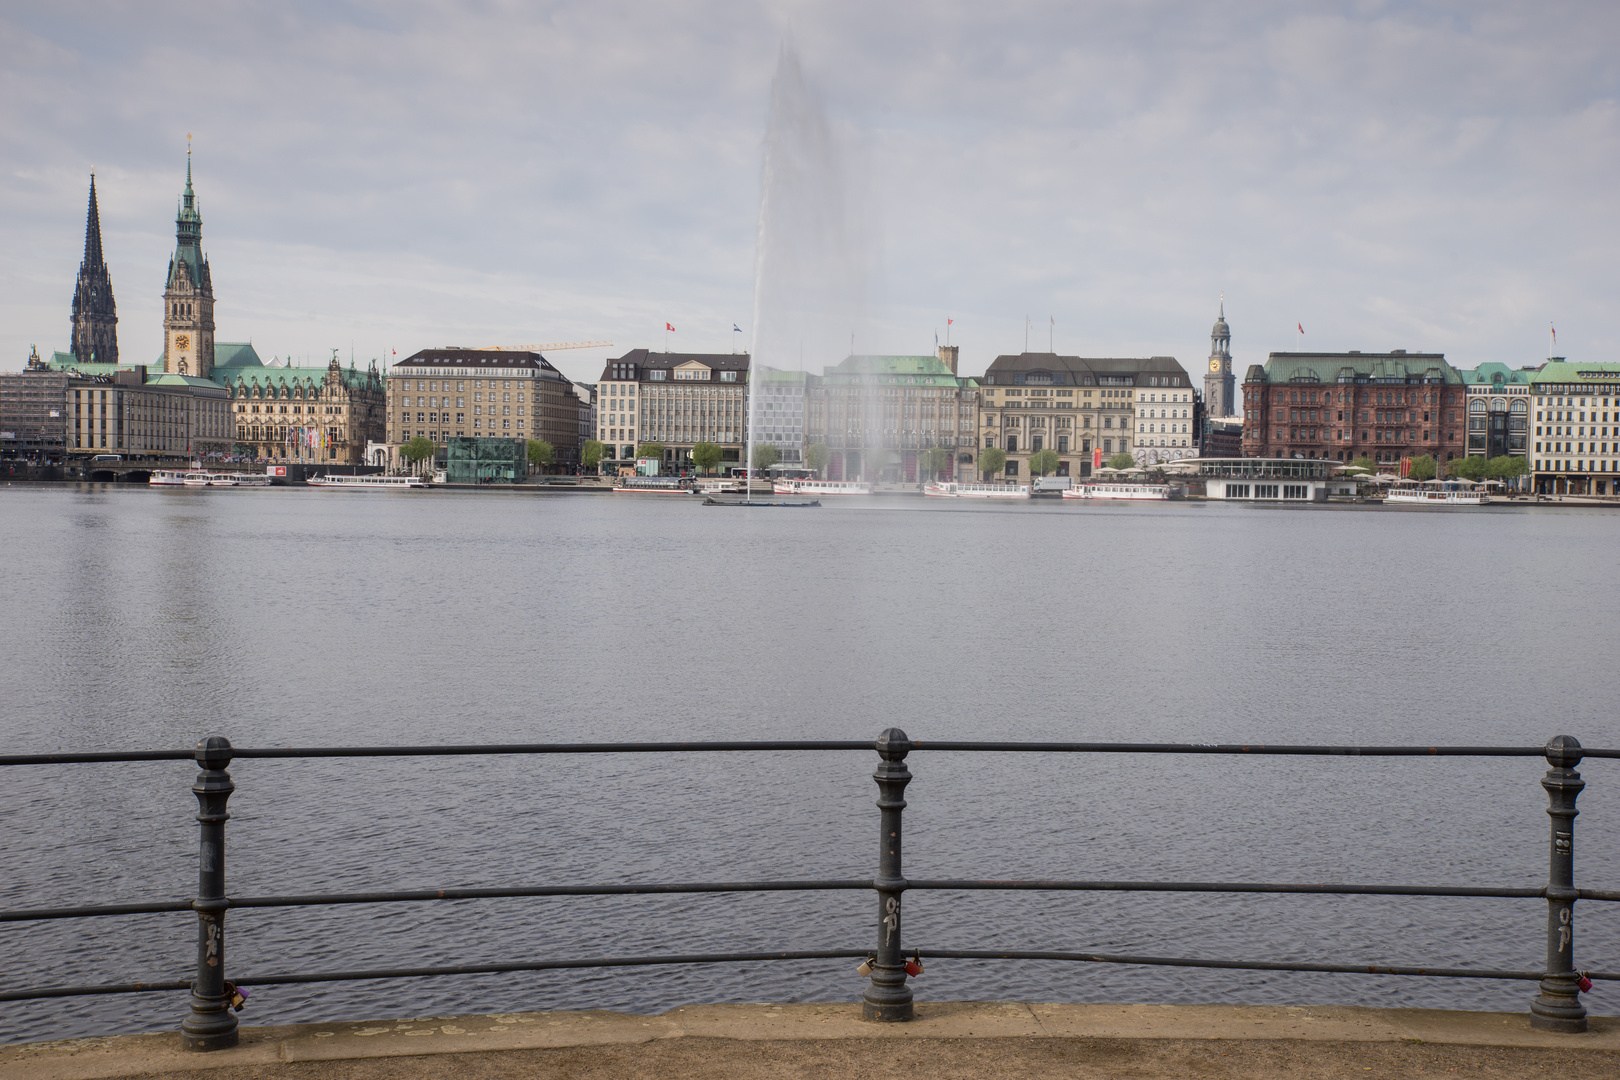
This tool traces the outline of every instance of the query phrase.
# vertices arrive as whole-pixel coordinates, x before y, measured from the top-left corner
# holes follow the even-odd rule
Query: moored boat
[[[1384,498],[1387,503],[1432,506],[1475,506],[1486,505],[1492,501],[1486,492],[1476,489],[1466,489],[1459,485],[1449,485],[1426,487],[1412,482],[1393,486]]]
[[[687,481],[674,477],[650,476],[622,477],[615,481],[612,490],[618,493],[662,494],[675,494],[684,495],[689,494],[691,490]]]
[[[1171,498],[1171,489],[1168,485],[1103,483],[1099,484],[1084,484],[1062,491],[1062,497],[1068,499],[1115,500],[1138,501],[1162,501]]]
[[[924,485],[924,495],[931,497],[996,499],[1001,500],[1026,500],[1031,498],[1031,488],[1027,485],[1019,485],[948,481]]]
[[[373,474],[356,476],[334,475],[309,477],[305,482],[312,487],[327,489],[362,490],[370,491],[426,489],[428,485],[419,476],[397,476]]]
[[[807,479],[779,479],[773,482],[773,491],[777,494],[810,495],[870,495],[874,492],[872,484],[859,481],[838,481]]]

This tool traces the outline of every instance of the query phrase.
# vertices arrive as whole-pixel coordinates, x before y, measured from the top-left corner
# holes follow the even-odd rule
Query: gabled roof
[[[392,370],[450,366],[478,371],[493,369],[534,369],[560,376],[560,372],[539,352],[520,350],[448,348],[422,349],[393,365]]]
[[[1472,369],[1459,369],[1459,374],[1465,384],[1471,387],[1478,386],[1488,387],[1494,385],[1529,385],[1531,371],[1523,369],[1516,369],[1498,362],[1485,362]]]
[[[1175,358],[1162,356],[1130,358],[1115,357],[1089,358],[1051,353],[1024,353],[999,355],[988,367],[984,380],[986,385],[1022,385],[1033,372],[1053,375],[1053,385],[1095,385],[1098,378],[1128,379],[1135,384],[1141,376],[1175,376],[1181,381],[1178,385],[1192,386],[1192,382],[1185,369]]]
[[[750,353],[678,353],[656,352],[645,349],[634,349],[618,358],[609,358],[598,381],[623,381],[626,377],[623,373],[628,366],[634,365],[636,379],[646,382],[649,369],[671,371],[687,364],[698,363],[714,371],[731,371],[746,372],[750,364]]]
[[[264,367],[263,362],[250,342],[216,342],[214,348],[214,367]]]

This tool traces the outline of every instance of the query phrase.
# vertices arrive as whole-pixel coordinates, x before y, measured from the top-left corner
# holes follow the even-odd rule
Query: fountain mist
[[[756,375],[765,368],[784,370],[835,363],[850,351],[851,338],[861,314],[865,277],[857,233],[856,202],[847,169],[847,154],[827,118],[820,99],[806,81],[796,51],[784,43],[773,82],[770,113],[763,146],[760,205],[756,241],[754,309],[750,353],[747,463],[752,468],[758,404]]]

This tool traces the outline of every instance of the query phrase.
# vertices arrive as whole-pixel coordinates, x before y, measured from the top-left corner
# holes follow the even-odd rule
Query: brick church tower
[[[74,294],[70,350],[80,363],[116,364],[118,360],[115,302],[108,271],[103,254],[95,180],[92,173],[89,195],[84,252]]]
[[[201,221],[192,184],[190,151],[188,147],[186,183],[176,221],[176,248],[171,260],[164,297],[164,370],[169,373],[209,378],[214,364],[214,301],[209,264],[201,249]]]

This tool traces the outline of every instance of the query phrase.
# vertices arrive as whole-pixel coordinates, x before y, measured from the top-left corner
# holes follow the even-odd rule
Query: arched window
[[[1527,414],[1528,410],[1528,404],[1525,400],[1519,399],[1511,402],[1509,408],[1510,413],[1518,415]]]
[[[1481,414],[1486,412],[1486,404],[1484,400],[1477,398],[1470,402],[1468,408],[1469,413],[1474,414]]]

